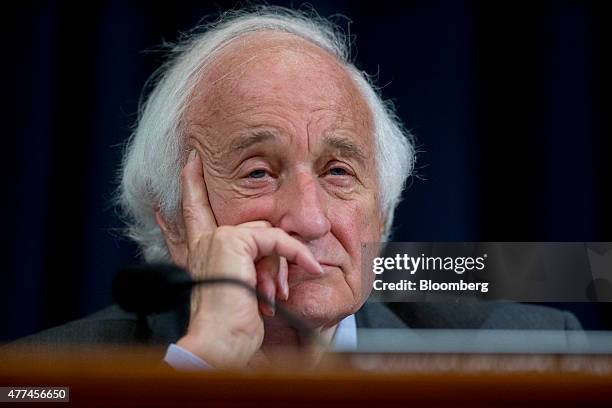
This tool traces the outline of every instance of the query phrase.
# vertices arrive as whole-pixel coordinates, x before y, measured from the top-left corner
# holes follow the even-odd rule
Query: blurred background
[[[395,241],[612,241],[610,147],[610,47],[612,14],[607,2],[569,1],[450,1],[433,0],[393,2],[309,1],[322,17],[334,16],[334,20],[356,37],[355,60],[359,67],[376,76],[384,98],[393,100],[404,123],[417,137],[419,153],[416,173],[397,212]],[[136,262],[137,248],[120,234],[121,225],[111,201],[122,150],[135,119],[141,88],[163,59],[162,53],[152,51],[163,41],[173,41],[207,15],[240,5],[231,1],[108,1],[92,2],[15,2],[3,11],[4,58],[3,73],[4,153],[1,162],[7,185],[2,202],[4,250],[0,296],[2,318],[0,341],[9,340],[85,315],[111,303],[110,286],[113,276],[123,265]],[[588,329],[612,329],[612,309],[608,303],[553,304],[574,312]],[[269,1],[277,5],[299,7],[301,2]]]

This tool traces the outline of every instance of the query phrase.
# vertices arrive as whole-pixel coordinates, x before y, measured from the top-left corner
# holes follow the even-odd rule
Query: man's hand
[[[314,275],[320,275],[323,269],[305,245],[278,228],[273,228],[268,221],[253,221],[234,226],[217,226],[209,201],[203,174],[203,166],[197,151],[193,149],[182,172],[182,208],[188,251],[187,267],[193,279],[218,278],[235,278],[255,287],[273,302],[277,298],[286,300],[289,295],[287,262],[296,264]],[[259,304],[255,297],[245,289],[229,285],[201,286],[193,290],[191,302],[191,315],[187,334],[176,343],[197,355],[213,366],[220,367],[236,367],[245,366],[262,344],[264,333],[262,314],[273,316],[274,310],[264,303]]]

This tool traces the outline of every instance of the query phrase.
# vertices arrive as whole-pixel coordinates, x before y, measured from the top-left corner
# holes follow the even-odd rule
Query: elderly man
[[[339,323],[362,307],[371,290],[372,276],[361,271],[361,243],[380,241],[390,227],[394,208],[413,161],[412,146],[363,75],[346,60],[347,51],[331,27],[296,13],[252,13],[234,18],[193,39],[164,74],[148,101],[125,160],[122,201],[134,223],[131,234],[141,242],[147,260],[171,260],[198,278],[231,277],[247,282],[309,324],[329,344]],[[176,344],[214,366],[242,366],[273,346],[305,345],[299,333],[265,304],[258,305],[253,296],[242,288],[202,287],[193,294],[188,332]]]
[[[127,148],[123,166],[120,202],[127,216],[130,237],[137,241],[147,262],[172,262],[188,270],[194,278],[233,278],[245,282],[302,320],[318,334],[317,342],[309,342],[267,303],[259,303],[246,289],[229,285],[203,286],[194,290],[187,319],[172,313],[150,316],[144,322],[113,307],[94,316],[32,337],[29,341],[60,343],[68,341],[122,342],[136,340],[170,345],[165,360],[176,367],[243,367],[267,360],[279,346],[301,349],[313,362],[327,348],[356,346],[356,327],[405,327],[405,323],[380,303],[363,306],[372,289],[373,274],[362,270],[362,243],[387,240],[395,209],[415,158],[410,138],[367,80],[348,60],[347,42],[330,23],[283,9],[265,8],[249,13],[235,13],[184,42],[160,72],[143,107],[136,131]],[[531,316],[523,322],[544,321],[547,328],[578,327],[574,318],[561,312],[533,308],[516,314],[505,307],[494,309],[471,308],[465,313],[433,304],[404,309],[403,319],[411,326],[427,327],[458,319],[466,327],[496,326],[492,321],[515,322],[504,326],[521,326],[520,316]]]

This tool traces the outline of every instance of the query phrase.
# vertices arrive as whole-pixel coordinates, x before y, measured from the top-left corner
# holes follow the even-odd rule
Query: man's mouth
[[[303,282],[308,281],[320,279],[325,277],[331,273],[339,267],[337,265],[320,262],[320,264],[323,269],[323,275],[314,275],[306,271],[298,265],[293,263],[288,263],[288,282],[290,288],[299,284]]]

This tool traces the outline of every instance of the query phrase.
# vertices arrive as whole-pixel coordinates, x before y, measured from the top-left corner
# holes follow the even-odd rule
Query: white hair
[[[199,78],[223,47],[236,38],[255,31],[270,30],[290,33],[314,44],[336,57],[355,82],[372,112],[375,136],[375,147],[379,185],[379,205],[385,217],[385,231],[381,240],[386,241],[390,236],[394,213],[407,179],[414,167],[415,153],[411,134],[403,128],[390,103],[382,100],[367,74],[357,69],[350,61],[350,39],[334,24],[314,14],[277,7],[264,6],[247,11],[225,12],[217,22],[199,28],[178,44],[172,47],[170,58],[149,80],[145,89],[152,88],[150,94],[142,99],[136,128],[127,144],[122,164],[118,200],[127,224],[127,235],[138,243],[146,262],[170,261],[170,257],[163,235],[156,221],[155,213],[158,208],[168,220],[177,220],[181,207],[181,187],[180,174],[187,157],[182,119]]]

